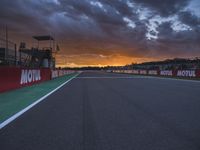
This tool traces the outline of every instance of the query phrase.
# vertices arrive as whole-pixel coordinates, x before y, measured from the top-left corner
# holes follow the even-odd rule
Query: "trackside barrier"
[[[19,88],[26,86],[28,86],[45,81],[46,81],[69,74],[74,73],[74,71],[68,70],[52,70],[47,68],[41,69],[20,68],[18,68],[20,67],[0,67],[0,93],[3,92]]]
[[[75,71],[71,70],[51,70],[51,74],[52,74],[51,78],[53,79],[59,77],[70,74],[75,73]]]
[[[10,90],[18,88],[25,86],[29,86],[34,84],[49,80],[51,79],[51,71],[48,69],[29,69],[25,68],[9,67],[0,67],[0,92],[4,92]]]
[[[108,70],[108,72],[121,73],[133,74],[140,75],[145,75],[162,76],[177,77],[194,78],[200,78],[200,70],[198,69],[194,70]]]

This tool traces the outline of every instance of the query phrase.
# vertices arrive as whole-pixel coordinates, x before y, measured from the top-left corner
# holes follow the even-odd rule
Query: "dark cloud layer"
[[[193,28],[194,27],[195,28],[199,26],[200,24],[200,18],[190,12],[186,11],[183,11],[179,13],[179,19],[184,23],[192,27]]]
[[[190,0],[161,0],[163,1],[157,0],[132,0],[134,1],[141,4],[145,7],[149,7],[154,11],[155,11],[163,16],[167,16],[172,15],[179,12],[181,10],[188,5],[188,4]]]
[[[200,41],[200,16],[191,11],[193,9],[188,9],[189,5],[194,0],[163,0],[161,3],[160,0],[36,0],[32,1],[20,0],[11,1],[5,0],[0,0],[0,26],[7,24],[14,39],[18,41],[17,36],[20,35],[22,39],[26,39],[26,38],[36,34],[55,34],[61,46],[63,54],[75,55],[84,54],[92,54],[109,56],[115,54],[133,57],[153,57],[157,58],[168,57],[179,57],[200,55]]]

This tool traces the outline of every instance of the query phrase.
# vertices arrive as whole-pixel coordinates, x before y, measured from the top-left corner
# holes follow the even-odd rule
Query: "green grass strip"
[[[25,87],[15,90],[9,92],[1,93],[0,96],[0,123],[1,123],[10,117],[23,109],[31,104],[37,100],[50,92],[56,88],[60,85],[68,80],[74,76],[76,74],[72,74],[68,75],[61,77],[48,81],[30,86]]]

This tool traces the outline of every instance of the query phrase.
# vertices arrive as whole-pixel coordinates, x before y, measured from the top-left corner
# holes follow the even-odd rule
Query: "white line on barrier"
[[[45,99],[52,94],[58,90],[66,84],[68,83],[79,75],[81,73],[79,73],[77,74],[62,84],[55,89],[50,92],[33,103],[20,111],[9,118],[0,124],[0,129],[1,129],[16,119],[23,114],[36,105]]]

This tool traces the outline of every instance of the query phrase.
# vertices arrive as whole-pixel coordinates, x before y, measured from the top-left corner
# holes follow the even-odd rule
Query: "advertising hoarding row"
[[[197,70],[113,70],[108,72],[123,73],[131,74],[142,75],[150,75],[159,76],[178,77],[193,78],[200,78],[200,70],[196,69]]]
[[[29,86],[38,83],[50,80],[55,78],[58,77],[73,73],[74,73],[74,71],[66,70],[53,70],[45,68],[43,69],[30,69],[26,68],[10,67],[0,67],[0,93],[3,92],[19,88],[26,86]]]

